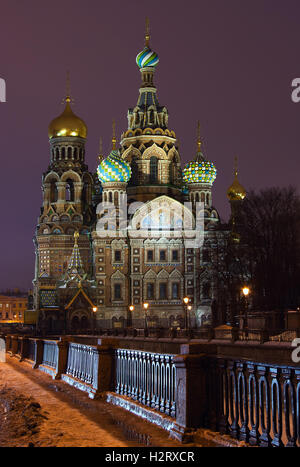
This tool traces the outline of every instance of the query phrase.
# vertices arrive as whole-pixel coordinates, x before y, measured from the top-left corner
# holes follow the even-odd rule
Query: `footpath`
[[[109,404],[103,400],[90,400],[87,394],[80,391],[60,380],[53,380],[46,374],[38,370],[33,370],[28,362],[21,362],[7,355],[5,363],[0,363],[0,447],[146,447],[183,447],[180,443],[170,437],[166,431],[118,407]],[[211,432],[207,432],[204,438],[199,434],[199,442],[183,446],[187,447],[216,446],[232,445],[226,437],[221,437]]]

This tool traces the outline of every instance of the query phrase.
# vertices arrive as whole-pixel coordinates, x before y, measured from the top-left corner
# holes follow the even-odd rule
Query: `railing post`
[[[62,339],[62,340],[58,342],[57,343],[58,352],[56,366],[56,372],[54,376],[54,379],[60,379],[62,374],[66,372],[67,364],[68,353],[68,349],[69,343],[67,339],[63,338]]]
[[[35,360],[33,365],[33,369],[39,368],[38,367],[41,363],[42,365],[43,357],[43,351],[44,343],[42,339],[38,339],[36,340],[35,353]]]
[[[9,352],[11,348],[11,335],[7,335],[5,336],[6,352]]]
[[[207,409],[207,394],[206,387],[205,360],[206,356],[204,354],[190,355],[177,355],[173,358],[176,370],[176,380],[175,384],[176,390],[176,423],[171,430],[171,435],[183,443],[191,442],[195,430],[204,425],[205,416]]]
[[[22,361],[27,357],[28,353],[28,349],[29,341],[28,337],[21,337],[21,350],[20,361]]]
[[[103,392],[111,390],[112,377],[114,369],[114,349],[108,345],[99,345],[93,348],[93,374],[92,389],[89,393],[89,397],[93,399],[97,398]]]
[[[17,354],[18,346],[18,336],[11,336],[11,353],[12,355],[16,355]]]

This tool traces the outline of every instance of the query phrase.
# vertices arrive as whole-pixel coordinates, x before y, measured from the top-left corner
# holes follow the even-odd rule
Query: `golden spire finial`
[[[116,124],[114,118],[113,120],[112,127],[113,131],[112,142],[112,150],[116,150]]]
[[[237,179],[238,171],[238,158],[239,157],[235,156],[234,161],[234,175]]]
[[[147,17],[146,16],[145,32],[145,47],[149,47],[150,35],[149,18]]]
[[[71,98],[70,83],[70,72],[71,71],[67,70],[66,83],[66,95],[65,102],[69,103],[71,102]]]
[[[198,152],[201,152],[201,143],[202,145],[200,134],[200,121],[198,121],[197,130],[197,142]]]
[[[103,150],[102,141],[102,137],[100,137],[99,142],[99,156],[98,154],[99,163],[101,163],[103,159]]]

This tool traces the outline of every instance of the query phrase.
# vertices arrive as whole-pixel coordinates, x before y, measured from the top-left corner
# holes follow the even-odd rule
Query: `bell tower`
[[[51,313],[51,318],[56,319],[52,315],[58,305],[57,284],[66,272],[73,247],[74,232],[79,232],[78,243],[82,256],[84,268],[89,273],[91,269],[91,249],[90,232],[94,217],[92,203],[93,177],[85,163],[85,146],[87,135],[87,127],[83,120],[74,114],[71,105],[70,81],[68,75],[66,95],[63,101],[64,109],[62,113],[50,123],[48,130],[50,149],[50,162],[47,170],[43,173],[42,180],[43,202],[37,225],[34,239],[36,260],[34,283],[34,303],[35,309],[40,311],[39,321],[48,319],[47,314]]]
[[[168,195],[178,200],[182,199],[181,186],[181,172],[180,157],[175,132],[168,128],[168,109],[159,103],[154,78],[155,71],[159,61],[158,55],[150,47],[150,35],[148,19],[146,23],[145,44],[144,49],[137,55],[136,62],[141,74],[142,81],[139,91],[138,101],[134,108],[129,108],[127,116],[128,120],[128,129],[121,136],[121,150],[122,158],[131,165],[132,174],[127,190],[129,201],[139,201],[144,202],[154,199],[159,195]]]

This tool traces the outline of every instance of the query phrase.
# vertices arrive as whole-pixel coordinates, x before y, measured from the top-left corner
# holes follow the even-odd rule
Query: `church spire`
[[[70,72],[71,71],[67,70],[66,81],[66,93],[65,102],[71,102],[71,97],[70,80]]]
[[[112,149],[113,151],[116,150],[116,124],[115,119],[113,119],[112,126]]]
[[[78,243],[79,233],[77,230],[74,234],[74,245],[71,257],[70,258],[67,269],[67,274],[71,280],[72,279],[73,279],[81,281],[83,277],[84,273],[84,271],[79,248]]]
[[[148,48],[149,48],[150,36],[150,35],[149,18],[147,17],[146,16],[145,33],[145,47]]]
[[[98,159],[99,163],[101,163],[104,157],[103,156],[103,150],[102,137],[100,137],[99,142],[99,150]]]

